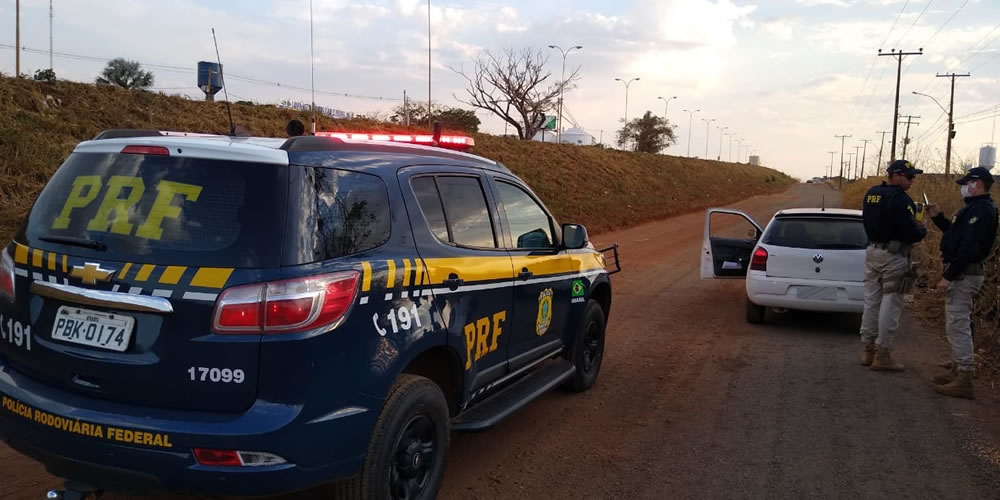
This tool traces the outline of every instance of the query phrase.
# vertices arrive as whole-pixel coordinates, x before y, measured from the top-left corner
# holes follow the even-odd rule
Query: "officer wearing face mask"
[[[982,287],[984,279],[984,261],[989,255],[997,235],[997,208],[989,193],[995,180],[986,168],[976,166],[958,181],[965,204],[950,220],[946,219],[937,205],[929,204],[927,209],[934,222],[943,232],[940,248],[944,265],[943,277],[936,287],[938,291],[946,293],[946,332],[952,351],[951,372],[934,378],[936,392],[946,395],[970,399],[974,398],[972,381],[973,367],[973,340],[971,326],[974,299]]]
[[[912,283],[910,253],[914,244],[922,240],[928,231],[924,225],[916,221],[916,206],[906,192],[910,188],[915,177],[923,172],[905,160],[895,160],[888,166],[888,180],[868,190],[863,200],[863,221],[869,244],[866,250],[865,269],[865,304],[860,332],[863,348],[860,362],[875,371],[896,372],[903,370],[903,365],[894,361],[891,355],[894,337],[899,325],[903,304],[903,295]]]

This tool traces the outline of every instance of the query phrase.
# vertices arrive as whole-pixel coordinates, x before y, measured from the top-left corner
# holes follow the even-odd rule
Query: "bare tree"
[[[560,94],[573,88],[573,82],[578,79],[579,67],[563,81],[557,81],[545,86],[552,74],[544,68],[549,57],[539,49],[526,48],[521,50],[505,49],[498,55],[486,50],[473,59],[473,68],[471,74],[467,74],[464,68],[450,68],[468,81],[467,100],[454,96],[462,103],[491,112],[515,128],[521,140],[531,139],[540,130],[545,112],[552,109]]]

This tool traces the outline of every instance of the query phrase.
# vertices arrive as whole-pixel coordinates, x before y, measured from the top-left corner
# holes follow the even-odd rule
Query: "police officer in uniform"
[[[990,253],[997,235],[997,208],[989,193],[995,180],[986,168],[976,166],[958,181],[965,204],[949,221],[936,205],[928,205],[928,214],[943,232],[940,246],[944,268],[942,280],[936,285],[939,291],[946,293],[946,332],[952,351],[951,371],[947,374],[935,377],[935,391],[948,396],[974,399],[972,380],[973,368],[973,340],[971,326],[974,299],[982,287],[984,279],[984,261]]]
[[[860,333],[864,347],[862,353],[862,364],[876,371],[899,372],[904,366],[894,361],[891,355],[894,337],[899,325],[903,303],[903,295],[912,282],[910,278],[910,253],[914,244],[922,240],[927,234],[927,228],[915,220],[916,206],[906,192],[911,186],[915,176],[923,173],[906,160],[895,160],[888,167],[888,180],[868,190],[863,201],[863,213],[864,225],[869,241],[865,262],[865,305]]]

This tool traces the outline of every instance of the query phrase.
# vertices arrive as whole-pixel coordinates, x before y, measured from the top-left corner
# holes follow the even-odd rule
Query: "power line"
[[[894,45],[899,46],[913,28],[926,12],[934,0],[929,0],[925,6],[918,16],[914,20],[904,33],[902,37]]]
[[[854,112],[857,108],[858,101],[864,93],[874,69],[878,57],[876,54],[873,58],[869,68],[868,74],[859,94],[856,96],[850,112],[848,113],[849,122],[853,122]],[[887,33],[880,47],[884,47],[886,43],[898,24],[898,22],[909,3],[909,0],[906,0],[896,17],[891,28]],[[885,70],[884,67],[878,81],[873,89],[872,95],[874,94],[874,90],[881,81],[884,74]],[[871,98],[869,97],[869,103]]]

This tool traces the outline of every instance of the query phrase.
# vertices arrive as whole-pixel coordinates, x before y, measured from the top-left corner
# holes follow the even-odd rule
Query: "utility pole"
[[[52,70],[54,66],[53,61],[53,16],[54,18],[53,9],[53,2],[54,1],[50,0],[49,5],[49,18],[50,52],[50,64],[49,69]]]
[[[848,172],[848,175],[850,175],[850,171],[852,168],[854,157],[857,153],[853,153],[850,152],[846,153],[848,157],[846,164]]]
[[[904,117],[908,120],[905,122],[907,126],[903,145],[902,158],[904,160],[906,159],[906,155],[907,147],[909,143],[909,133],[911,125],[919,125],[919,122],[913,122],[912,120],[915,118],[920,119],[920,116],[908,115]],[[903,116],[899,118],[904,118]]]
[[[863,179],[864,177],[865,166],[867,150],[867,144],[873,141],[866,139],[862,140],[864,146],[862,154],[861,173],[860,171],[859,179]]]
[[[729,138],[728,156],[728,160],[731,164],[732,162],[732,144],[733,136],[736,134],[730,133],[728,134]]]
[[[688,111],[689,115],[688,141],[687,156],[691,158],[691,140],[693,133],[693,117],[696,113],[700,112],[700,109],[692,111],[688,110],[682,110],[687,113]]]
[[[882,49],[879,49],[878,56],[890,56],[897,59],[897,77],[895,99],[893,125],[891,155],[891,161],[896,160],[896,155],[897,133],[899,121],[899,101],[901,77],[901,65],[906,56],[911,56],[923,55],[923,51],[921,47],[918,52],[905,52],[902,50],[892,49],[891,53],[882,53]]]
[[[858,167],[860,156],[860,151],[863,146],[855,146],[856,151],[855,152],[854,163],[854,167],[852,171],[852,176],[853,180],[858,180]]]
[[[21,74],[20,67],[20,54],[21,50],[20,33],[20,0],[16,0],[16,4],[15,8],[16,12],[15,16],[16,18],[15,51],[16,66],[15,71],[15,78],[19,78]]]
[[[717,158],[718,161],[721,161],[721,154],[722,150],[723,138],[725,134],[725,131],[728,130],[728,127],[718,127],[720,131],[720,139],[719,154]]]
[[[880,145],[879,154],[879,158],[878,163],[876,167],[876,175],[879,175],[879,172],[882,167],[882,162],[881,164],[882,159],[884,146],[885,136],[891,132],[887,131],[879,131],[875,132],[882,135]]]
[[[837,151],[830,151],[828,152],[831,156],[830,165],[827,177],[828,179],[832,179],[832,177],[834,166],[834,159],[836,152]]]
[[[431,18],[431,1],[428,0],[427,12],[428,26],[428,104],[427,102],[428,110],[428,122],[429,126],[433,127],[432,110],[432,66],[432,62],[431,55],[432,57]]]
[[[581,50],[583,47],[579,45],[570,47],[568,50],[564,50],[560,47],[556,45],[550,45],[549,49],[558,49],[562,54],[562,76],[560,94],[558,104],[558,129],[557,142],[561,144],[561,137],[563,125],[562,122],[562,114],[564,95],[565,83],[564,85],[565,77],[565,73],[566,59],[569,53],[573,50]]]
[[[945,172],[946,176],[950,174],[950,168],[952,153],[952,142],[955,135],[953,114],[954,108],[955,80],[960,77],[970,77],[971,75],[967,73],[963,74],[949,73],[951,74],[937,74],[936,76],[940,78],[950,78],[951,82],[950,103],[948,111],[949,121],[946,151]]]
[[[702,120],[706,122],[706,151],[704,159],[709,161],[709,147],[710,131],[710,127],[712,122],[716,121],[716,119],[707,119],[703,118]]]
[[[835,135],[835,138],[840,138],[842,141],[842,145],[840,153],[840,166],[841,164],[840,173],[840,177],[838,185],[838,188],[842,187],[843,178],[844,174],[843,169],[844,162],[843,164],[844,149],[846,138],[851,138],[853,135]]]

